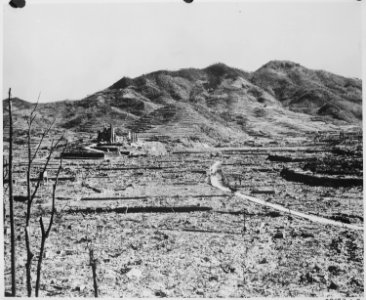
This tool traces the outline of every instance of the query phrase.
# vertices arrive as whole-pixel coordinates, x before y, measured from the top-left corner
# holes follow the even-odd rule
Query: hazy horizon
[[[144,3],[36,4],[28,3],[25,9],[16,10],[4,5],[4,30],[3,98],[7,97],[8,88],[12,87],[14,96],[33,102],[42,91],[40,102],[50,102],[68,99],[76,100],[108,87],[124,76],[133,77],[160,70],[176,70],[184,68],[204,68],[218,62],[250,72],[254,71],[271,60],[289,60],[300,64],[310,69],[323,70],[347,77],[361,78],[361,10],[358,2],[290,3],[251,3],[242,1],[223,3],[201,3],[185,4],[182,0],[172,3]]]

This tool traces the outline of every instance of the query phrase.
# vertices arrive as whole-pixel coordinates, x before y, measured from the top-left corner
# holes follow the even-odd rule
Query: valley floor
[[[217,159],[224,163],[223,170],[232,185],[242,193],[283,205],[291,209],[363,226],[363,186],[341,187],[308,186],[302,183],[286,181],[279,175],[284,163],[269,161],[264,151],[238,152],[231,153],[180,153],[157,157],[111,157],[106,160],[64,160],[62,175],[66,179],[60,182],[57,191],[55,223],[46,244],[40,291],[40,296],[79,297],[93,297],[92,269],[89,265],[89,249],[93,249],[97,264],[97,281],[100,297],[292,297],[301,296],[364,297],[363,245],[363,232],[315,223],[272,210],[235,197],[230,197],[207,183],[205,172]],[[26,296],[25,271],[24,215],[26,203],[16,202],[17,252],[17,282],[20,296]],[[31,239],[35,256],[33,263],[35,269],[40,241],[39,215],[48,218],[51,201],[51,181],[35,200],[31,230]],[[16,161],[15,173],[17,177],[15,195],[26,195],[26,187],[24,179],[25,161]],[[9,238],[5,235],[5,290],[10,292],[10,267]],[[51,177],[56,171],[58,160],[52,160],[50,168]],[[299,163],[293,162],[285,165],[296,168]],[[297,155],[310,155],[305,151],[298,150]],[[186,211],[179,211],[184,206]]]

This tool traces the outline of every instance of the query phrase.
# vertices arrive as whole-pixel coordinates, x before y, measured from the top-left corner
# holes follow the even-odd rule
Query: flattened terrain
[[[57,191],[57,218],[46,247],[41,284],[41,296],[93,296],[92,272],[89,265],[88,247],[92,247],[98,260],[97,271],[100,296],[123,297],[167,297],[322,296],[363,296],[363,233],[314,223],[274,211],[234,197],[229,197],[206,183],[205,171],[218,159],[224,162],[223,170],[231,184],[244,193],[303,212],[340,220],[347,223],[363,225],[362,187],[316,187],[288,181],[279,176],[283,164],[269,160],[262,150],[249,153],[239,152],[215,156],[209,153],[183,153],[160,157],[115,157],[102,161],[64,161],[62,176],[76,179],[60,181]],[[24,269],[25,253],[22,223],[25,204],[16,201],[18,267],[20,295],[26,295]],[[39,226],[36,216],[47,215],[50,199],[51,184],[43,188],[43,197],[36,198],[32,236],[33,245],[39,245]],[[25,195],[24,166],[19,161],[14,173],[20,178],[16,185],[15,195]],[[9,255],[8,239],[5,237],[5,276],[6,290],[10,290]],[[146,207],[154,208],[169,207],[170,211],[160,212],[137,210]],[[56,170],[58,160],[53,160],[50,169],[50,177]],[[179,212],[179,207],[191,208],[190,212]],[[296,167],[299,163],[291,161],[290,166]],[[211,210],[197,211],[206,207]],[[128,208],[121,212],[120,207]]]

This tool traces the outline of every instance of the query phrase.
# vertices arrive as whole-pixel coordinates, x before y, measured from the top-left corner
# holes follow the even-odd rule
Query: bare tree
[[[27,178],[27,206],[25,228],[25,241],[27,254],[26,265],[25,264],[26,271],[26,275],[27,293],[28,297],[32,297],[31,270],[32,260],[34,256],[31,248],[30,235],[30,229],[31,209],[33,201],[43,180],[42,180],[41,176],[39,176],[35,186],[32,191],[31,178],[32,164],[38,153],[45,138],[48,134],[55,123],[55,119],[42,133],[41,138],[38,144],[34,153],[32,153],[31,145],[32,131],[32,127],[37,116],[36,111],[38,106],[39,96],[38,100],[30,114],[28,122],[27,142],[28,148],[28,153]],[[56,143],[52,141],[48,156],[42,168],[41,173],[42,174],[46,171],[50,160],[55,150],[58,146],[63,137],[61,136]],[[42,229],[43,222],[40,228]]]
[[[14,216],[14,212],[13,201],[14,203],[13,194],[13,175],[12,177],[13,171],[13,128],[12,109],[11,92],[11,88],[9,88],[9,99],[8,103],[9,111],[9,155],[8,166],[9,198],[9,202],[10,224],[10,229],[11,251],[11,270],[12,292],[12,296],[15,297],[16,295],[16,270],[15,266],[16,262],[15,251],[15,231]]]
[[[38,297],[39,293],[39,289],[41,274],[41,269],[46,240],[48,237],[52,228],[55,211],[55,206],[56,190],[58,182],[59,175],[62,168],[62,156],[61,154],[61,159],[58,170],[56,175],[55,182],[53,185],[52,196],[52,203],[51,214],[47,230],[46,231],[44,225],[42,217],[42,215],[39,219],[39,221],[41,229],[41,243],[39,256],[37,266],[37,275],[36,279],[35,296]],[[67,144],[65,144],[64,148],[64,152],[65,151]]]

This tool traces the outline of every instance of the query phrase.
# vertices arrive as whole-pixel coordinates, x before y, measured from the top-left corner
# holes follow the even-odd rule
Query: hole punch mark
[[[26,1],[24,0],[11,0],[9,3],[10,6],[14,8],[22,8],[26,5]]]
[[[188,3],[192,3],[194,1],[192,0],[184,0],[184,2]]]

